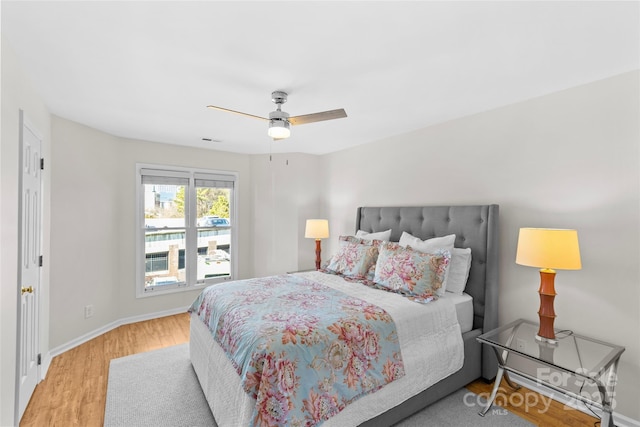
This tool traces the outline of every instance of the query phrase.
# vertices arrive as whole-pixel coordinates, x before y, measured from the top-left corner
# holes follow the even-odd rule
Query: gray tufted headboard
[[[465,292],[473,297],[474,313],[473,328],[487,331],[498,327],[498,227],[499,205],[478,205],[476,206],[434,206],[412,207],[358,207],[356,223],[356,231],[378,232],[392,229],[391,240],[398,241],[404,230],[422,240],[451,234],[456,234],[455,247],[472,249],[472,262],[469,278]]]

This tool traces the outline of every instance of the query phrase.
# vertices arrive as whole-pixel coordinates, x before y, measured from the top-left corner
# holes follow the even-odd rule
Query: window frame
[[[237,226],[238,210],[237,205],[239,176],[238,172],[155,164],[136,163],[136,188],[135,192],[136,202],[135,214],[136,240],[135,246],[136,254],[136,298],[142,298],[201,289],[212,284],[234,280],[238,275],[238,264],[237,260],[238,248]],[[188,178],[188,184],[185,190],[185,222],[184,226],[185,238],[185,282],[154,288],[147,289],[145,285],[146,262],[145,241],[146,230],[144,217],[145,207],[145,191],[142,177],[146,171],[152,171],[150,175],[174,177],[178,176]],[[197,280],[197,249],[198,233],[196,199],[196,180],[204,175],[217,176],[221,180],[233,181],[229,203],[229,229],[231,234],[229,251],[230,259],[230,275],[206,278],[202,280]]]

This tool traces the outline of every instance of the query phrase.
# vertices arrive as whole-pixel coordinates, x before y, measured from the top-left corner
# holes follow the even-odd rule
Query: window
[[[141,296],[178,291],[230,279],[235,276],[235,259],[236,249],[234,227],[235,223],[234,188],[238,176],[234,173],[148,165],[137,165],[137,228],[138,278],[137,295]]]

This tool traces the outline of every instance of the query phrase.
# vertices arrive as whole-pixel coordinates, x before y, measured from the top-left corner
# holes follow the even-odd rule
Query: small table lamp
[[[305,238],[314,238],[316,241],[316,270],[320,270],[321,258],[321,239],[329,237],[329,231],[328,220],[324,219],[308,219],[306,222],[305,234]]]
[[[536,339],[552,343],[556,343],[553,323],[556,316],[553,305],[554,299],[556,294],[554,286],[555,269],[576,270],[581,269],[581,263],[577,232],[576,230],[564,229],[521,228],[519,232],[516,259],[516,264],[540,268],[540,275],[541,279],[539,291],[540,299],[539,317],[540,325]]]

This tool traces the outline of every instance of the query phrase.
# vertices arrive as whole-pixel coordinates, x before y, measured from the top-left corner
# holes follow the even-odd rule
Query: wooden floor
[[[189,338],[189,315],[185,313],[177,315],[121,326],[96,338],[55,357],[52,361],[45,380],[38,385],[20,422],[20,426],[58,426],[62,427],[79,426],[86,427],[103,426],[109,363],[112,359],[187,342]]]
[[[56,357],[52,361],[46,379],[38,385],[21,421],[20,426],[56,426],[67,427],[71,426],[98,427],[103,425],[109,363],[111,359],[183,343],[189,341],[189,317],[187,313],[126,325],[119,327]],[[514,392],[504,383],[499,396],[505,408],[539,426],[593,426],[597,419],[571,409],[553,401],[547,410],[542,396],[523,388]],[[477,394],[489,395],[492,385],[481,381],[468,384],[467,388]],[[537,402],[538,406],[521,404],[521,402]]]

